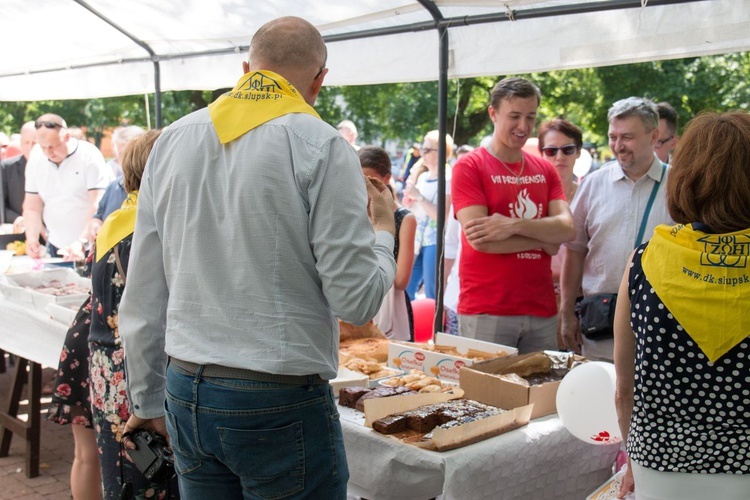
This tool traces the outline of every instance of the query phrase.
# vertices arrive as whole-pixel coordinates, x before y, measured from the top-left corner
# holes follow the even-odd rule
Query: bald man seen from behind
[[[388,191],[381,193],[363,178],[356,153],[334,128],[323,122],[312,107],[327,73],[325,44],[317,29],[302,18],[284,17],[265,24],[255,33],[238,84],[206,109],[199,110],[170,125],[158,139],[147,164],[141,185],[127,287],[119,310],[133,414],[125,430],[142,428],[170,436],[182,498],[345,498],[348,472],[341,427],[329,381],[337,375],[339,333],[336,318],[361,325],[376,314],[395,277],[393,201]],[[132,450],[135,444],[127,437],[125,445]]]

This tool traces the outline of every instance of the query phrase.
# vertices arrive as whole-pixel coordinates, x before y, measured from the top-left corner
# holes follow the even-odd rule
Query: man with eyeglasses
[[[59,115],[45,114],[35,121],[38,147],[31,152],[26,170],[23,216],[26,234],[27,252],[32,258],[42,258],[47,252],[52,257],[62,256],[69,260],[83,259],[88,234],[87,225],[96,211],[99,199],[112,178],[111,172],[107,166],[101,153],[94,145],[70,137],[66,123]],[[41,246],[38,240],[44,226],[47,232],[47,249]]]
[[[677,133],[679,116],[674,108],[668,102],[661,102],[657,104],[657,109],[659,116],[659,137],[654,148],[656,154],[663,163],[669,164],[671,153],[676,146],[678,139]]]
[[[576,239],[567,243],[561,273],[561,324],[563,339],[567,347],[593,360],[613,361],[613,341],[610,332],[588,338],[582,334],[576,311],[576,303],[582,299],[599,300],[607,307],[615,301],[612,295],[617,293],[629,255],[635,247],[650,239],[656,225],[673,223],[667,209],[665,191],[668,169],[653,152],[659,137],[659,116],[656,106],[651,100],[633,97],[616,101],[608,111],[609,129],[609,146],[616,159],[587,176],[578,189],[571,205],[576,229]],[[584,296],[579,297],[581,288]]]
[[[489,144],[467,154],[454,166],[451,189],[455,214],[464,229],[459,265],[460,291],[458,304],[459,330],[463,336],[517,347],[521,353],[557,348],[557,307],[551,271],[551,255],[557,253],[560,244],[574,237],[573,221],[559,176],[552,164],[545,160],[525,153],[522,149],[534,128],[541,97],[539,89],[530,81],[520,78],[505,78],[493,87],[488,112],[495,127]]]

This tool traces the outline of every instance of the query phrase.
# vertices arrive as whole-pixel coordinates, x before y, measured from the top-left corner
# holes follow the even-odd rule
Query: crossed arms
[[[549,201],[548,216],[538,219],[518,219],[505,216],[496,213],[488,216],[487,206],[478,205],[468,206],[458,211],[457,218],[462,224],[467,241],[475,250],[486,253],[504,254],[521,252],[540,248],[550,255],[554,255],[558,252],[560,244],[574,239],[576,234],[572,215],[566,201],[562,200]]]

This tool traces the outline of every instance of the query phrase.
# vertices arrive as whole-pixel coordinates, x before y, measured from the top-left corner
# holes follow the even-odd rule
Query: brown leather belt
[[[217,365],[201,365],[171,357],[170,364],[172,364],[188,375],[196,375],[200,367],[202,366],[201,376],[211,378],[226,378],[242,380],[265,382],[299,386],[328,384],[328,380],[324,380],[318,375],[283,375],[260,372],[252,370],[228,367]]]

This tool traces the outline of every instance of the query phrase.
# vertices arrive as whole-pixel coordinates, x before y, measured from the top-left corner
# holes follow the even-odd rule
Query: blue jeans
[[[436,245],[429,245],[421,248],[420,252],[415,258],[411,277],[406,290],[409,297],[413,302],[420,286],[424,280],[424,289],[426,298],[435,299],[436,291],[436,285],[435,281],[436,271]]]
[[[221,498],[226,499],[288,499],[310,498],[345,499],[349,475],[339,417],[330,384],[298,386],[223,378],[202,378],[200,372],[192,376],[171,363],[167,371],[166,424],[175,458],[181,497],[185,499]]]

